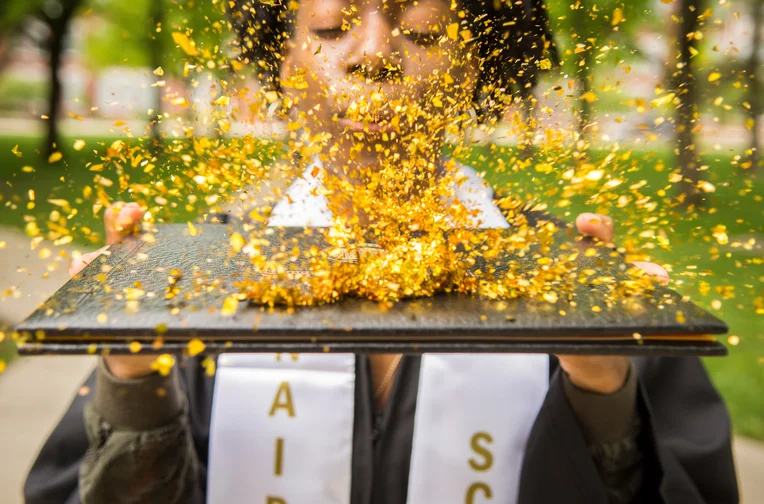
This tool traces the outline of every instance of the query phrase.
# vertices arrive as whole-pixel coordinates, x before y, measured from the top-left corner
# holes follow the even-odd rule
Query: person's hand
[[[109,246],[121,240],[123,236],[136,231],[144,213],[138,204],[117,202],[107,208],[104,215],[106,234],[106,241],[108,245],[96,251],[85,254],[73,261],[69,268],[69,274],[73,277],[100,255],[106,252]],[[115,356],[103,357],[112,374],[119,378],[129,379],[148,375],[153,372],[152,365],[157,356],[146,355],[130,356]]]
[[[611,394],[621,389],[627,379],[629,368],[629,358],[622,356],[595,356],[573,355],[558,355],[561,367],[568,375],[571,382],[580,389],[603,394]],[[612,243],[614,236],[614,223],[611,218],[603,215],[589,213],[585,213],[578,216],[576,220],[576,227],[581,234],[595,238],[606,243]],[[669,277],[667,271],[662,267],[654,263],[646,262],[634,262],[633,265],[654,276],[664,283],[668,283]]]

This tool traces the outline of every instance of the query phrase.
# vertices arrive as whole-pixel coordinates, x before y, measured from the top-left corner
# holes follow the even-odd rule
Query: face
[[[324,151],[326,163],[367,166],[382,162],[382,158],[392,159],[440,151],[446,123],[465,109],[472,94],[477,73],[477,63],[455,28],[460,20],[457,9],[452,9],[450,0],[304,0],[299,3],[280,76],[292,119],[309,133],[327,139]]]

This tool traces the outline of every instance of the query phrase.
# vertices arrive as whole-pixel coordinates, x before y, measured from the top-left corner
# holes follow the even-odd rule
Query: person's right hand
[[[110,245],[118,242],[126,235],[136,230],[143,216],[144,212],[137,203],[130,203],[116,202],[107,208],[104,215],[107,246],[93,252],[85,254],[72,262],[69,268],[69,273],[72,277],[77,274],[97,257],[107,251]],[[104,357],[107,365],[112,374],[119,378],[128,379],[149,375],[153,372],[152,365],[157,357],[152,355],[115,355]]]

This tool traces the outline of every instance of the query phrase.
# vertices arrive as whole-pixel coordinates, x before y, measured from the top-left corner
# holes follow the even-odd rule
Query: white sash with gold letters
[[[212,504],[258,503],[263,504],[295,504],[347,503],[350,492],[354,413],[355,359],[352,354],[226,354],[219,356],[211,422],[208,485],[208,502]]]
[[[350,504],[354,410],[355,358],[350,354],[224,354],[219,357],[211,420],[207,502],[215,504]],[[549,362],[547,355],[427,354],[422,358],[416,410],[407,504],[515,503],[526,442],[548,388]],[[332,220],[324,197],[314,189],[321,183],[307,168],[305,176],[290,187],[287,198],[274,207],[269,224],[288,226],[328,226]],[[468,179],[456,192],[457,199],[478,210],[479,227],[507,227],[507,223],[493,203],[490,188],[468,167],[461,168]]]
[[[214,394],[210,441],[208,495],[209,504],[350,504],[350,494],[354,411],[354,356],[350,354],[301,354],[294,359],[288,354],[230,354],[220,356]],[[549,362],[547,355],[427,354],[422,359],[416,411],[407,504],[457,504],[490,501],[505,504],[515,504],[526,441],[548,388]]]

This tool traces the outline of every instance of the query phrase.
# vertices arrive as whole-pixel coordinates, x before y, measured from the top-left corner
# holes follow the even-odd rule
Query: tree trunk
[[[61,4],[62,10],[60,15],[56,18],[44,17],[44,21],[48,24],[51,33],[49,47],[49,75],[50,81],[46,127],[47,131],[43,151],[49,155],[60,147],[58,123],[63,88],[60,78],[60,72],[64,47],[64,41],[74,14],[82,0],[62,0]]]
[[[696,76],[692,73],[691,62],[692,49],[696,49],[697,42],[693,36],[686,36],[697,32],[699,25],[698,17],[702,12],[703,0],[681,0],[679,5],[680,29],[678,36],[678,43],[679,55],[678,62],[681,66],[674,75],[674,89],[680,103],[675,112],[675,125],[677,162],[683,176],[681,189],[685,204],[699,204],[702,200],[701,195],[698,189],[699,173],[698,169],[700,165],[695,147],[695,136],[693,130],[696,119],[698,94]]]
[[[150,10],[150,16],[148,42],[148,46],[151,68],[155,69],[161,66],[162,62],[163,47],[161,34],[157,33],[156,29],[159,25],[164,31],[164,6],[162,0],[152,0]],[[158,86],[154,88],[154,113],[151,119],[150,128],[152,141],[151,145],[152,151],[156,154],[159,150],[161,143],[161,126],[160,122],[163,114],[162,99],[162,88]]]
[[[49,49],[49,80],[49,88],[48,105],[46,127],[47,131],[44,152],[49,156],[60,146],[59,137],[58,120],[62,91],[62,86],[59,73],[62,60],[63,44],[64,33],[60,31],[52,31]]]
[[[752,122],[750,150],[751,148],[751,154],[749,160],[751,164],[750,170],[753,172],[757,170],[761,157],[759,142],[759,132],[760,130],[759,119],[762,113],[761,84],[759,50],[759,45],[762,35],[762,31],[764,4],[761,0],[752,0],[753,6],[751,16],[754,26],[752,42],[752,51],[746,66],[746,73],[749,80],[749,85],[748,100],[750,105],[749,118]]]
[[[578,8],[573,10],[572,13],[575,33],[574,42],[585,46],[585,50],[579,54],[577,73],[577,79],[579,84],[578,105],[578,131],[581,137],[585,136],[586,130],[591,120],[591,99],[589,94],[591,90],[592,68],[593,61],[592,56],[593,47],[589,40],[591,37],[591,31],[588,27],[591,22],[587,2],[580,0],[578,3]]]

